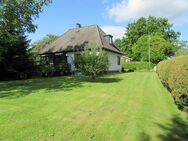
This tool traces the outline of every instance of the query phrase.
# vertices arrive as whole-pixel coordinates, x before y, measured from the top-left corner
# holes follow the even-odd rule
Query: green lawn
[[[94,82],[83,78],[61,77],[29,80],[25,84],[21,81],[1,82],[0,85],[0,140],[5,141],[91,141],[174,141],[188,141],[188,122],[186,114],[179,111],[176,107],[171,96],[170,95],[160,82],[155,72],[136,72],[134,73],[129,73],[113,75],[108,76],[98,79]]]

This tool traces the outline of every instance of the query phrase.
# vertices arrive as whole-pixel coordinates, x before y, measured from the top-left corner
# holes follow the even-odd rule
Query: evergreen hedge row
[[[162,82],[168,89],[171,93],[173,97],[176,104],[177,104],[178,108],[184,111],[188,112],[188,55],[182,55],[184,56],[180,56],[173,59],[160,62],[157,66],[157,72]]]

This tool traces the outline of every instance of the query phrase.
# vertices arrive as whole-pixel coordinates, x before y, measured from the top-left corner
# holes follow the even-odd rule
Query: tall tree
[[[32,21],[38,17],[40,12],[42,12],[42,7],[48,4],[52,1],[50,0],[39,0],[41,1],[35,0],[1,0],[0,3],[0,58],[1,70],[7,71],[8,66],[6,65],[12,66],[14,65],[12,61],[11,64],[8,63],[10,58],[9,57],[10,55],[15,56],[20,59],[18,59],[13,60],[18,62],[13,62],[16,64],[18,64],[17,67],[22,68],[21,63],[25,63],[22,61],[24,61],[28,60],[28,64],[29,63],[29,59],[22,59],[20,58],[24,58],[23,56],[27,56],[27,49],[28,41],[25,35],[26,31],[28,33],[35,32],[35,31],[37,27]],[[14,69],[12,69],[16,67],[10,67],[9,71],[9,73],[11,69],[13,73],[18,71]],[[3,73],[7,74],[6,72]],[[19,50],[21,49],[22,51]]]
[[[121,39],[116,40],[116,45],[124,51],[127,56],[132,57],[133,57],[132,47],[142,36],[147,35],[158,33],[160,33],[165,40],[169,42],[174,44],[176,42],[180,35],[180,33],[175,31],[172,29],[173,25],[174,24],[169,23],[168,19],[164,18],[158,18],[150,16],[151,17],[145,18],[143,17],[132,23],[128,24],[127,29],[127,30],[124,37]]]
[[[30,32],[35,32],[36,28],[36,25],[33,24],[33,20],[39,17],[39,13],[42,12],[42,7],[48,4],[52,1],[50,0],[12,0],[1,0],[0,11],[0,27],[1,31],[8,32],[7,34],[12,31],[19,30],[24,31],[22,32],[27,32],[32,33]]]
[[[0,80],[20,79],[28,78],[31,74],[34,68],[34,63],[32,58],[27,50],[29,46],[29,42],[26,38],[26,36],[23,36],[21,32],[20,34],[18,34],[15,40],[14,44],[10,44],[6,42],[7,43],[2,46],[5,48],[6,48],[6,52],[3,52],[1,56],[2,56],[3,59],[1,63],[0,64]]]
[[[138,39],[138,41],[133,45],[132,50],[133,54],[132,55],[133,59],[139,61],[148,61],[148,51],[150,47],[150,60],[151,62],[156,64],[161,61],[171,56],[174,52],[173,48],[174,49],[175,48],[173,44],[166,40],[165,40],[161,34],[155,34],[153,35],[144,35]],[[149,39],[151,40],[148,40]]]

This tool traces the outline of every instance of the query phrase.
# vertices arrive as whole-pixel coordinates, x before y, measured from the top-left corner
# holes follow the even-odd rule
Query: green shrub
[[[148,62],[126,62],[128,63],[123,63],[123,66],[125,70],[129,70],[127,69],[134,70],[146,70],[153,69],[154,65],[155,66],[152,62],[150,65],[150,69],[149,66]]]
[[[53,65],[41,65],[39,69],[40,75],[43,77],[53,76],[53,75],[55,71]]]
[[[68,64],[69,63],[63,62],[62,63],[55,65],[54,64],[54,68],[55,72],[54,70],[54,75],[58,76],[61,75],[65,75],[70,74],[70,68]]]
[[[164,85],[168,88],[168,81],[169,73],[171,62],[171,61],[166,60],[161,62],[157,65],[157,72],[161,80],[161,81],[163,84]]]
[[[107,72],[108,68],[108,60],[106,52],[105,52],[97,47],[96,45],[90,45],[92,46],[88,46],[84,51],[83,50],[80,56],[80,58],[78,62],[78,70],[82,72],[85,75],[89,76],[93,79],[95,79],[95,77],[106,72]]]
[[[157,72],[162,82],[170,91],[171,92],[176,104],[177,104],[178,108],[188,112],[188,55],[183,55],[185,56],[181,56],[174,58],[175,59],[160,62],[157,66]]]
[[[41,65],[39,69],[40,73],[41,76],[46,77],[51,76],[55,76],[66,75],[70,73],[70,70],[68,64],[65,62],[61,62],[63,63],[53,65],[49,64],[50,65]]]

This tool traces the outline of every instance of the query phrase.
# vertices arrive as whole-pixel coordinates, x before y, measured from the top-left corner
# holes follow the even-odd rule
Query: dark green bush
[[[134,72],[134,70],[132,69],[127,69],[126,72]]]
[[[45,77],[52,76],[57,76],[70,74],[70,68],[67,63],[59,63],[61,64],[50,65],[52,64],[45,65],[41,65],[39,69],[41,76]]]
[[[157,66],[157,72],[162,82],[170,91],[171,92],[176,104],[177,104],[178,108],[188,112],[188,55],[183,55],[185,56],[181,56],[174,58],[175,59],[160,62]]]
[[[65,62],[61,63],[57,65],[54,65],[54,75],[65,75],[70,74],[70,69],[69,65]]]
[[[146,70],[153,69],[154,65],[155,66],[152,62],[150,65],[150,69],[149,66],[148,62],[126,62],[128,63],[123,63],[123,66],[126,71],[126,69],[135,70]]]
[[[39,72],[43,78],[44,77],[53,76],[53,75],[55,71],[53,66],[51,65],[41,65],[39,69]]]

